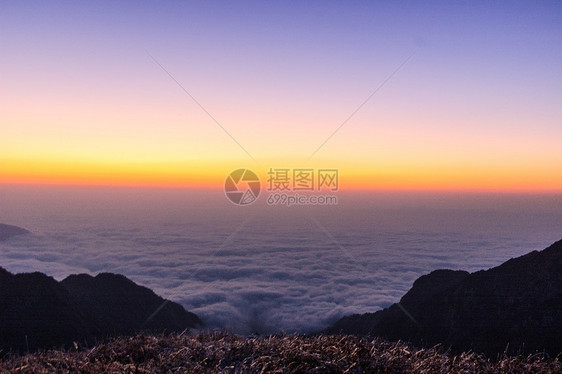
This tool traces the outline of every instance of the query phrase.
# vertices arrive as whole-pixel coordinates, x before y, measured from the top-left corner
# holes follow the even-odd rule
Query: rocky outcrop
[[[105,273],[94,277],[87,275],[73,275],[60,282],[42,273],[12,274],[0,267],[0,349],[4,351],[20,351],[62,346],[77,342],[81,345],[92,345],[98,340],[111,336],[131,334],[144,330],[153,332],[168,331],[181,331],[199,326],[203,323],[195,314],[188,312],[179,304],[164,300],[149,289],[138,285],[123,276]]]
[[[545,351],[555,355],[562,352],[562,265],[562,240],[541,251],[534,251],[526,255],[510,260],[495,268],[470,274],[458,271],[438,270],[419,278],[408,293],[403,296],[399,303],[378,312],[344,317],[326,331],[333,333],[349,333],[361,335],[378,336],[394,340],[406,340],[418,345],[429,346],[441,344],[458,352],[472,350],[493,355],[507,351],[511,353]]]

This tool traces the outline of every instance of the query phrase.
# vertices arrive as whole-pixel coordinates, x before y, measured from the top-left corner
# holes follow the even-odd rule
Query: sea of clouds
[[[560,196],[400,196],[368,196],[341,198],[338,207],[299,208],[254,206],[249,208],[230,205],[221,194],[157,190],[51,190],[39,192],[30,188],[2,189],[4,199],[0,203],[0,222],[22,226],[32,231],[31,235],[16,237],[0,244],[0,265],[12,272],[42,271],[60,280],[71,274],[109,272],[122,274],[197,313],[210,328],[227,328],[239,333],[312,332],[324,328],[344,315],[375,311],[398,301],[419,276],[439,268],[462,269],[473,271],[497,265],[512,257],[543,248],[562,237],[562,200]]]

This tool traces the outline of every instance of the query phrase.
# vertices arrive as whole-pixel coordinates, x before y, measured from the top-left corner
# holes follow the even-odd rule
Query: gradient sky
[[[562,1],[517,2],[243,2],[143,2],[2,1],[0,11],[0,183],[112,184],[210,187],[221,186],[228,171],[246,166],[263,175],[271,167],[340,167],[341,188],[533,191],[562,191]],[[411,59],[307,162],[308,157],[412,54]],[[151,55],[256,159],[252,159],[152,60]]]

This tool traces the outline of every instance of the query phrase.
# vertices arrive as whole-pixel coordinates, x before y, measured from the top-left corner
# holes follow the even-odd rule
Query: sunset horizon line
[[[562,194],[562,188],[501,188],[481,187],[437,186],[430,187],[400,186],[391,187],[383,186],[366,186],[348,185],[339,189],[335,194],[358,193],[435,193],[452,194],[456,193],[467,194],[503,194],[507,195],[511,194],[532,195],[558,195]],[[201,184],[184,184],[178,183],[174,184],[158,183],[132,183],[93,181],[46,181],[30,180],[24,181],[18,180],[0,181],[0,186],[11,187],[43,187],[47,188],[52,187],[86,188],[131,189],[162,190],[185,190],[205,192],[218,191],[223,192],[224,188],[224,182],[220,184],[213,183]],[[298,192],[301,194],[314,193],[315,191]],[[280,193],[286,192],[293,193],[290,191],[277,191]],[[265,190],[265,186],[262,186],[262,190]]]

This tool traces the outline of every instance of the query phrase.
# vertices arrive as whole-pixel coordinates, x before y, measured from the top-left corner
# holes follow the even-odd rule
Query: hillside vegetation
[[[76,345],[74,350],[53,350],[20,356],[6,356],[0,363],[0,371],[23,373],[52,373],[56,372],[87,373],[111,372],[116,373],[218,373],[343,373],[383,372],[390,373],[520,373],[524,372],[535,373],[562,372],[562,366],[559,359],[540,354],[525,356],[501,356],[493,360],[474,353],[463,353],[459,355],[452,355],[438,347],[427,349],[416,349],[404,343],[391,343],[378,339],[370,340],[354,336],[330,335],[303,336],[282,334],[266,337],[244,337],[224,332],[211,332],[193,335],[187,333],[155,336],[141,334],[133,337],[118,338],[89,349],[81,348]]]

